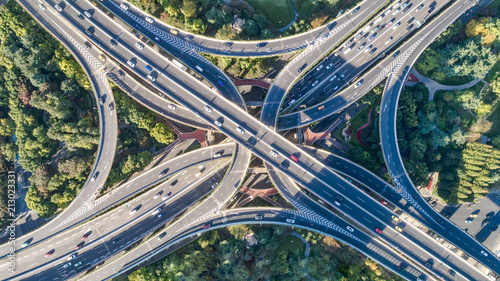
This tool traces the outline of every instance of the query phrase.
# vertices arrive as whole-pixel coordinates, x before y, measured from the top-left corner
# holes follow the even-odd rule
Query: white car
[[[163,201],[167,200],[170,196],[171,195],[167,194],[166,195],[162,197],[162,201]]]
[[[128,10],[129,7],[126,5],[122,3],[121,5],[120,3],[120,7],[124,10],[126,10],[124,11]]]
[[[135,44],[135,45],[138,49],[142,50],[144,47],[142,44],[138,43]]]
[[[91,18],[91,14],[87,11],[84,11],[84,15],[89,18]]]
[[[68,258],[67,260],[71,260],[75,258],[77,254],[74,254],[69,257]]]
[[[210,112],[213,110],[208,106],[205,106],[204,109],[205,111]]]
[[[270,153],[272,156],[277,157],[278,155],[276,151],[272,150],[271,149]]]
[[[129,66],[134,67],[135,67],[135,63],[130,60],[128,60],[127,63]]]
[[[392,14],[395,15],[398,13],[400,13],[398,12],[402,9],[401,8],[400,6],[399,8],[395,10]]]
[[[488,256],[488,253],[487,253],[483,250],[482,249],[481,254],[486,257]]]
[[[292,224],[296,222],[292,219],[286,219],[287,224],[288,223],[291,223]]]
[[[137,211],[138,210],[134,208],[134,209],[129,212],[129,215],[132,215],[136,213]]]
[[[58,5],[57,4],[54,6],[57,11],[62,12],[62,8]]]
[[[217,182],[211,185],[211,187],[213,190],[216,186],[217,188],[218,183]]]
[[[173,104],[169,104],[168,107],[170,109],[175,110],[176,108],[177,107]]]
[[[160,213],[161,209],[162,208],[159,208],[155,210],[152,214],[152,215],[156,215],[156,214]]]
[[[65,268],[66,268],[72,265],[72,264],[73,263],[69,262],[62,267]]]
[[[223,154],[219,152],[219,153],[214,154],[214,156],[212,157],[217,158],[223,156],[221,155]]]
[[[333,63],[329,63],[331,64],[327,65],[326,69],[331,69],[329,68],[333,67]]]
[[[346,54],[350,52],[351,50],[351,48],[347,48],[344,52],[344,54]]]
[[[364,51],[365,53],[369,52],[372,48],[372,45],[368,46]]]
[[[354,87],[357,88],[362,84],[362,81],[358,81],[355,85]]]
[[[222,124],[217,120],[215,120],[214,123],[216,126],[221,127]]]
[[[161,196],[162,192],[163,191],[158,192],[154,197],[154,199],[156,199]]]
[[[322,69],[323,67],[323,65],[319,65],[316,69],[318,71]]]
[[[351,226],[346,226],[346,229],[350,231],[351,232],[355,231],[354,230]]]
[[[149,74],[147,76],[148,80],[149,79],[153,82],[157,79],[153,76]]]
[[[236,129],[238,133],[239,132],[241,134],[243,134],[245,132],[241,127],[237,127]]]
[[[148,23],[153,24],[154,20],[150,17],[146,17],[145,19]]]
[[[385,43],[386,45],[390,43],[393,39],[393,37],[390,37]]]
[[[399,22],[391,29],[396,30],[401,24],[401,22]]]
[[[333,75],[329,80],[331,82],[337,78],[337,75]]]

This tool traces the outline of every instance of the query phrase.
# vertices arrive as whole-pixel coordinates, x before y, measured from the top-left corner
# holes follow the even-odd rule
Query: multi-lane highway
[[[219,41],[183,33],[171,34],[171,28],[154,20],[145,21],[145,15],[127,3],[105,0],[100,3],[129,26],[123,26],[87,1],[57,3],[50,0],[43,1],[48,8],[41,11],[37,0],[23,0],[22,5],[62,41],[82,47],[85,40],[95,45],[87,51],[101,59],[97,69],[101,77],[105,74],[139,102],[165,116],[206,129],[218,130],[237,142],[208,148],[177,157],[149,170],[94,204],[97,208],[90,213],[77,216],[80,221],[103,211],[143,189],[171,176],[177,177],[183,173],[195,174],[172,186],[172,179],[135,199],[133,206],[124,205],[80,226],[61,232],[74,218],[62,215],[53,220],[61,220],[57,230],[49,232],[45,242],[37,236],[36,244],[20,252],[22,269],[13,279],[65,279],[76,276],[89,269],[96,269],[83,279],[103,280],[135,267],[146,259],[177,247],[174,242],[188,243],[192,236],[208,229],[238,223],[255,223],[257,213],[263,217],[262,223],[291,224],[328,234],[349,244],[378,261],[382,265],[409,279],[426,279],[431,276],[456,280],[483,280],[488,277],[460,257],[447,250],[432,237],[396,217],[394,212],[353,185],[328,167],[328,162],[295,145],[277,133],[275,129],[292,128],[321,119],[351,103],[389,75],[388,85],[400,91],[407,63],[461,14],[475,3],[459,0],[409,38],[398,49],[394,56],[386,56],[353,85],[320,106],[278,117],[278,111],[288,89],[293,100],[295,86],[291,87],[295,80],[318,60],[366,19],[373,15],[360,36],[359,31],[332,55],[313,69],[298,84],[306,107],[319,101],[323,92],[333,95],[346,82],[354,78],[375,62],[374,57],[383,57],[390,47],[405,35],[399,28],[412,29],[429,16],[429,6],[437,11],[449,1],[413,1],[388,3],[381,16],[372,14],[387,3],[381,1],[364,1],[357,9],[322,27],[302,35],[267,42],[259,48],[249,47],[256,42],[233,42],[229,46]],[[314,43],[279,74],[267,98],[261,115],[262,124],[246,112],[242,98],[225,74],[194,51],[252,56],[286,52],[305,47],[304,42],[309,35]],[[471,237],[441,217],[415,196],[411,182],[396,182],[405,169],[388,159],[400,156],[389,130],[385,146],[383,137],[384,155],[398,187],[386,186],[380,194],[443,237],[452,229],[455,240],[448,240],[494,271],[500,272],[498,259]],[[298,211],[253,209],[237,210],[223,210],[225,205],[240,185],[250,160],[250,152],[264,160],[270,168],[270,176],[283,195]],[[71,266],[67,260],[75,250],[71,245],[83,230],[90,231]],[[344,168],[348,163],[364,185],[374,180],[369,172],[352,163],[344,162]],[[386,92],[384,99],[390,107],[387,122],[394,118],[398,95],[391,95]],[[173,197],[164,199],[171,208],[155,211],[162,203],[154,203],[171,188]],[[162,237],[149,234],[177,215]],[[117,121],[111,106],[112,98],[110,92],[102,109]],[[42,263],[37,256],[46,250],[50,253],[54,244],[58,246]],[[132,28],[139,30],[149,40],[142,40],[130,32]],[[119,252],[135,243],[139,246],[126,253]],[[126,222],[120,219],[127,214],[137,218]],[[158,46],[170,53],[167,57],[158,52]],[[287,41],[287,48],[278,49],[277,45]],[[222,150],[220,157],[215,156],[214,149]],[[329,83],[333,76],[342,83]],[[112,218],[113,224],[102,224],[108,218]],[[99,98],[104,89],[95,89]],[[232,162],[225,162],[230,155],[234,155]],[[194,203],[208,194],[199,205]],[[295,106],[288,100],[285,106]],[[116,125],[115,133],[112,143],[116,143]],[[103,261],[105,266],[94,267]],[[104,127],[102,135],[109,134]],[[73,205],[82,205],[76,200]]]
[[[48,25],[44,23],[50,22],[50,18],[39,18],[35,16],[37,20],[72,52],[75,58],[79,61],[90,80],[95,96],[96,100],[101,97],[105,98],[106,102],[98,106],[100,123],[100,142],[94,165],[87,181],[81,191],[69,206],[56,217],[40,228],[29,234],[18,238],[19,240],[23,240],[28,236],[36,236],[31,240],[31,244],[37,243],[54,234],[70,227],[81,221],[80,214],[90,209],[92,199],[95,192],[103,186],[109,173],[115,154],[118,131],[118,124],[116,115],[113,110],[108,109],[109,104],[114,104],[113,97],[108,81],[99,71],[102,65],[97,58],[97,52],[91,50],[87,50],[76,41],[83,36],[73,30],[65,30],[63,26],[57,25]],[[5,244],[0,247],[0,256],[3,256],[10,252],[10,245]],[[27,10],[33,15],[36,15],[39,11],[33,8]],[[16,246],[16,250],[20,250],[21,242]],[[90,179],[97,174],[97,177],[93,180]]]

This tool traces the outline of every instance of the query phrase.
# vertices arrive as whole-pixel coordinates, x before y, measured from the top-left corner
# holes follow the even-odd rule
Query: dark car
[[[194,35],[189,34],[184,37],[184,39],[188,41],[190,41],[194,39]]]
[[[411,2],[402,12],[404,14],[408,12],[412,6]]]
[[[119,237],[117,238],[116,238],[111,242],[114,244],[119,243],[117,242],[121,241],[121,238]]]
[[[96,172],[96,174],[95,172],[91,179],[91,181],[96,181],[94,180],[98,177],[99,173],[100,172]]]
[[[52,255],[55,251],[54,249],[52,250],[51,250],[45,254],[45,257],[48,257]]]
[[[220,86],[223,87],[224,87],[223,83],[219,80],[217,81]]]
[[[398,56],[400,54],[400,50],[399,50],[395,52],[393,56],[394,58]]]
[[[82,15],[84,14],[79,14],[78,17],[80,20],[84,20],[86,18]]]
[[[407,32],[411,30],[414,26],[414,24],[412,24],[407,28]]]
[[[410,67],[409,66],[405,66],[403,73],[404,74],[406,74],[408,71]]]
[[[110,45],[113,47],[117,46],[117,42],[115,40],[111,39],[110,41]]]
[[[85,242],[83,242],[79,243],[77,246],[76,244],[75,250],[77,250],[83,247],[83,246]]]
[[[269,43],[267,42],[260,42],[262,43],[258,43],[256,46],[257,48],[261,48],[267,45]]]
[[[88,233],[84,234],[81,238],[81,240],[84,240],[89,237],[91,233]]]
[[[411,24],[415,19],[415,17],[410,18],[407,22],[407,24]]]
[[[307,64],[307,63],[303,65],[299,68],[298,73],[300,73],[306,68]]]
[[[231,47],[233,44],[233,42],[226,42],[222,45],[225,47]]]
[[[166,234],[168,233],[164,232],[160,234],[158,238],[158,240],[159,240],[166,236]]]
[[[166,170],[162,171],[159,175],[159,177],[161,177],[165,176],[168,170]]]
[[[111,102],[108,106],[109,110],[113,110],[114,108],[113,102],[112,104]]]
[[[125,73],[121,70],[119,70],[118,73],[120,77],[124,77],[125,75]]]
[[[450,269],[449,271],[448,271],[451,276],[455,276],[456,273],[454,273],[456,272]]]
[[[141,26],[140,26],[136,23],[135,22],[134,26],[137,30],[141,30],[142,29]]]
[[[203,229],[207,229],[211,227],[211,225],[209,224],[205,224],[204,226],[203,224]]]
[[[335,65],[335,68],[339,68],[342,64],[343,63],[339,62]]]
[[[90,49],[92,46],[87,40],[85,43],[85,47],[86,49]]]

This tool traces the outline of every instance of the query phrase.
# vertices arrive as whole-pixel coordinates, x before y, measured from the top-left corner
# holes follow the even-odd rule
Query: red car
[[[205,224],[203,227],[203,229],[206,229],[211,227],[211,225],[209,224]]]
[[[298,161],[298,158],[293,155],[291,155],[291,159],[296,162]]]
[[[339,68],[342,64],[343,63],[339,62],[335,65],[335,68]]]
[[[86,233],[88,234],[84,234],[81,238],[81,240],[83,240],[89,237],[90,234]]]
[[[47,257],[51,256],[54,252],[54,250],[52,250],[48,252],[45,254],[45,257]]]
[[[389,203],[387,201],[383,200],[381,200],[381,202],[383,205],[387,205]]]
[[[382,234],[382,230],[381,230],[378,228],[375,229],[375,230],[377,233]]]

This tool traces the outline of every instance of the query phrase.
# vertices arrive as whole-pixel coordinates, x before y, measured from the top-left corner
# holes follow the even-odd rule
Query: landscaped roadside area
[[[254,8],[261,11],[269,20],[273,25],[274,28],[278,29],[283,27],[289,24],[294,18],[294,13],[292,7],[292,0],[282,0],[278,1],[272,0],[247,0],[248,3]]]

